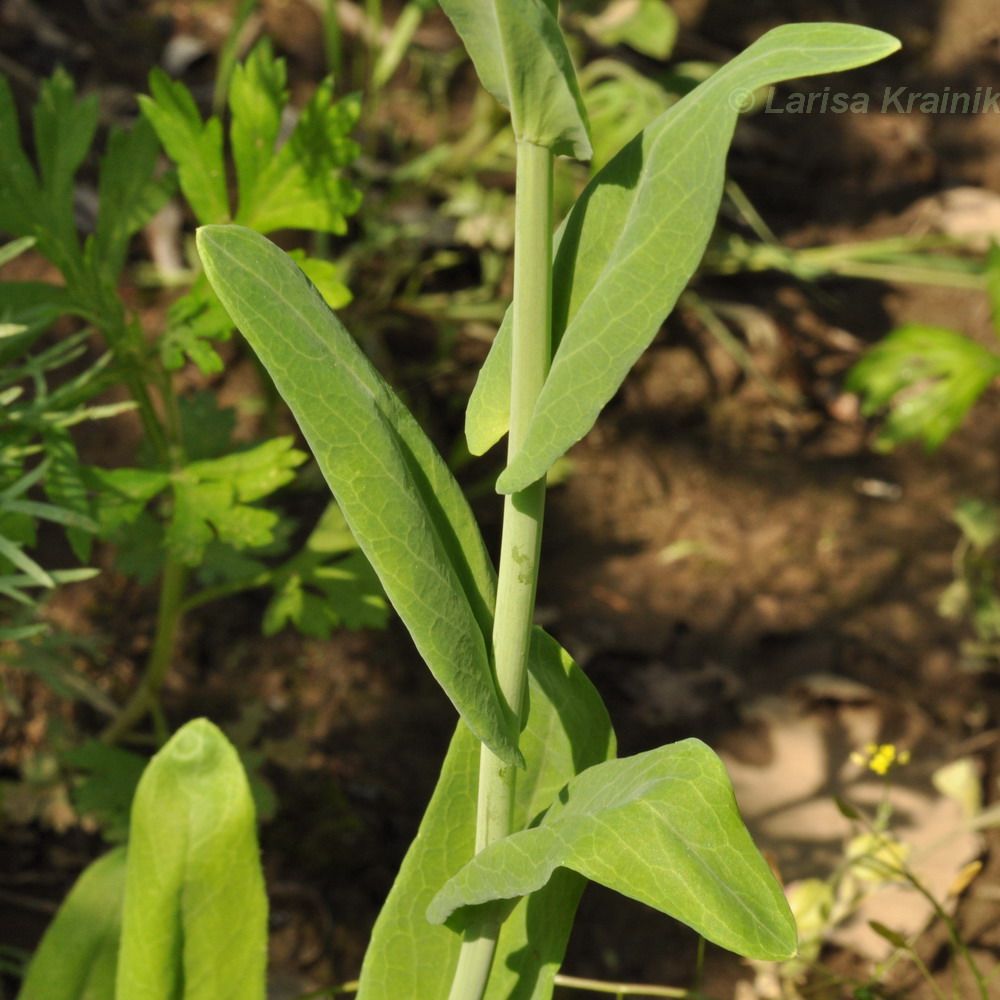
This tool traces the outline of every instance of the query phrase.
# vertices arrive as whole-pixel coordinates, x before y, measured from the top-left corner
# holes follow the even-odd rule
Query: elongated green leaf
[[[257,843],[253,800],[237,752],[214,725],[202,718],[184,725],[151,761],[137,788],[132,811],[116,1000],[264,1000],[268,909]]]
[[[34,246],[37,241],[36,237],[26,236],[11,241],[0,247],[0,267],[14,259],[15,259],[27,250]]]
[[[29,577],[35,585],[51,588],[56,585],[50,574],[22,550],[20,546],[0,533],[0,557],[4,558]]]
[[[294,262],[262,236],[241,227],[208,226],[198,232],[198,247],[210,282],[230,314],[263,361],[292,410],[352,530],[429,667],[473,732],[506,762],[520,762],[514,725],[500,699],[488,654],[496,576],[463,493],[431,443]]]
[[[0,282],[0,324],[9,324],[15,327],[23,327],[22,331],[14,335],[0,339],[0,366],[8,364],[19,358],[23,360],[24,352],[57,318],[70,310],[70,300],[65,288],[45,282]],[[0,202],[3,198],[2,177],[0,179]]]
[[[884,33],[848,24],[785,25],[768,33],[643,130],[591,181],[558,234],[554,263],[553,338],[557,345],[551,370],[534,411],[523,447],[497,482],[500,492],[513,492],[538,479],[565,450],[586,433],[667,316],[699,262],[712,229],[723,187],[725,154],[747,93],[777,81],[865,64],[896,50],[899,42]],[[508,313],[469,405],[467,432],[471,452],[481,454],[507,431],[510,353]]]
[[[765,960],[786,959],[796,952],[796,926],[781,890],[743,825],[725,768],[715,754],[699,740],[689,739],[635,756],[596,765],[570,781],[537,827],[516,833],[483,849],[431,901],[427,916],[436,923],[447,919],[458,907],[533,893],[545,886],[557,868],[566,867],[676,917],[713,942],[749,957]]]
[[[358,1000],[396,1000],[400,997],[443,1000],[448,996],[461,942],[461,935],[447,926],[429,924],[424,915],[428,904],[444,881],[474,855],[479,746],[465,725],[460,722],[423,821],[376,924],[361,974]],[[518,829],[533,823],[570,776],[614,754],[614,739],[607,713],[594,688],[561,648],[539,629],[534,632],[530,663],[530,714],[521,740],[529,770],[518,774],[514,821]],[[487,1000],[541,1000],[551,995],[553,977],[561,961],[584,880],[573,872],[562,872],[541,892],[519,903],[503,926],[488,991]]]
[[[459,33],[475,65],[483,86],[502,104],[510,110],[515,138],[551,148],[553,152],[587,160],[591,154],[585,111],[572,63],[556,18],[555,5],[541,0],[441,0],[441,6]]]
[[[5,511],[26,514],[37,519],[47,520],[67,526],[80,528],[93,532],[98,531],[98,524],[88,516],[72,509],[34,500],[12,500],[4,501],[3,507]]]
[[[80,876],[54,918],[30,964],[17,1000],[115,1000],[115,980],[126,872],[125,848],[117,848],[93,862]]]

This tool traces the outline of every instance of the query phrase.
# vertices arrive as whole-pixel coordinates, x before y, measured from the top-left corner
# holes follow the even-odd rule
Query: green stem
[[[201,589],[178,604],[178,616],[183,616],[196,608],[213,601],[247,591],[263,587],[273,580],[274,575],[269,569],[255,575],[255,576]]]
[[[334,76],[334,85],[337,93],[343,93],[345,89],[342,78],[343,74],[343,40],[337,13],[337,0],[327,0],[323,10],[323,40],[328,72]]]
[[[229,87],[241,46],[244,40],[244,30],[259,0],[240,0],[233,22],[220,52],[212,98],[212,113],[221,117],[225,109]]]
[[[130,732],[152,706],[156,704],[173,656],[181,613],[181,604],[187,573],[183,564],[168,554],[161,580],[155,636],[146,670],[138,687],[115,718],[100,735],[101,741],[114,745]]]
[[[548,371],[551,352],[552,177],[553,161],[551,150],[520,139],[517,145],[517,189],[516,196],[511,400],[508,461],[521,449],[534,407]],[[502,697],[521,728],[527,667],[536,589],[545,493],[545,477],[505,499],[493,644],[497,681]],[[477,816],[476,851],[511,833],[517,770],[481,747]],[[484,994],[501,925],[492,921],[467,930],[450,995],[451,1000],[475,1000]]]
[[[366,18],[367,46],[365,56],[365,79],[369,110],[371,121],[375,122],[375,116],[372,110],[379,103],[380,89],[375,85],[374,78],[375,67],[380,56],[383,26],[382,0],[365,0],[364,7]]]
[[[845,277],[853,277],[877,281],[916,284],[974,290],[983,290],[986,285],[986,278],[980,274],[904,264],[895,264],[861,260],[856,261],[830,262],[828,269],[830,273]],[[807,263],[812,264],[813,260],[807,258]]]
[[[632,996],[637,997],[656,997],[673,998],[673,1000],[714,1000],[714,998],[697,990],[688,990],[683,988],[629,983],[617,983],[556,973],[554,980],[556,985],[571,989],[587,990],[593,992],[611,994],[620,998]]]
[[[661,997],[673,1000],[717,1000],[712,996],[695,991],[682,988],[628,983],[618,983],[561,974],[556,974],[554,981],[556,985],[569,989],[587,990],[593,992],[612,994],[618,997]],[[359,985],[357,981],[351,981],[340,985],[326,987],[298,996],[295,1000],[319,1000],[357,991]]]
[[[434,0],[410,0],[400,13],[386,47],[378,54],[373,73],[372,83],[376,90],[381,90],[389,80],[398,67],[410,45],[413,37],[427,13],[434,7]]]
[[[169,418],[171,408],[167,395],[172,393],[169,376],[155,363],[151,363],[141,328],[125,315],[120,301],[116,299],[110,302],[99,301],[89,318],[101,332],[121,372],[121,377],[137,406],[146,439],[161,465],[169,465],[173,425],[167,420],[161,421],[156,409],[150,387],[158,390]]]

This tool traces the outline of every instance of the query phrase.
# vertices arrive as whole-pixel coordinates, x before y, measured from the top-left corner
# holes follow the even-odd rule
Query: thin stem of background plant
[[[364,7],[366,18],[367,47],[364,60],[364,90],[373,109],[379,102],[380,90],[375,83],[375,68],[381,51],[383,24],[383,13],[381,0],[364,0]],[[370,120],[375,121],[375,116],[372,112]]]
[[[557,973],[554,978],[555,985],[570,989],[585,990],[614,996],[623,1000],[630,997],[646,997],[669,998],[673,1000],[718,1000],[718,998],[698,991],[676,987],[605,981],[584,977],[579,977]],[[356,980],[341,984],[327,987],[300,995],[294,1000],[323,1000],[357,992],[359,984]]]
[[[212,100],[212,109],[214,114],[221,115],[225,109],[227,96],[232,76],[237,60],[241,55],[240,49],[244,47],[245,39],[244,31],[260,0],[240,0],[232,25],[220,52]]]
[[[981,1000],[988,1000],[987,979],[977,965],[966,944],[962,939],[954,920],[906,862],[898,856],[894,856],[894,862],[890,865],[876,857],[849,860],[848,866],[862,860],[872,869],[879,870],[888,878],[902,876],[931,906],[935,914],[945,925],[953,952],[965,962],[975,983]],[[940,996],[941,991],[927,967],[916,951],[913,942],[907,941],[900,935],[894,935],[890,938],[902,952],[908,955],[927,980],[931,989]],[[868,832],[878,839],[880,849],[892,850],[895,844],[886,834],[885,829],[871,822],[859,813],[859,821]],[[884,789],[888,794],[889,782],[885,781]]]
[[[551,352],[553,154],[549,149],[523,140],[517,143],[511,396],[508,459],[512,460],[521,448],[534,407],[548,371]],[[505,499],[493,643],[495,671],[501,696],[521,729],[527,661],[534,607],[545,496],[545,477]],[[512,815],[517,769],[500,761],[485,745],[481,748],[476,833],[476,851],[512,833]],[[474,1000],[484,993],[501,924],[497,919],[468,928],[451,989],[451,1000]]]
[[[100,735],[101,741],[111,744],[119,743],[150,710],[158,706],[160,693],[175,651],[181,615],[183,593],[187,577],[186,568],[177,558],[168,554],[162,572],[156,627],[153,644],[145,672],[137,688],[118,714]],[[168,733],[157,733],[160,742],[164,741]],[[154,710],[154,722],[160,714]]]
[[[410,0],[399,14],[387,43],[378,55],[373,72],[372,83],[376,89],[381,89],[388,82],[404,57],[416,32],[425,16],[435,5],[435,0]]]
[[[947,254],[935,255],[924,251],[939,249],[948,250],[969,249],[969,241],[947,236],[933,235],[925,237],[892,237],[884,239],[796,249],[765,239],[758,245],[730,239],[721,249],[710,250],[706,255],[703,267],[706,271],[724,274],[751,271],[780,270],[809,281],[827,274],[888,282],[911,283],[981,290],[986,288],[985,266],[981,259]],[[746,202],[736,201],[741,211],[746,216]]]
[[[586,990],[597,993],[610,994],[618,998],[637,997],[650,997],[673,998],[677,1000],[716,1000],[716,998],[696,990],[689,990],[678,987],[661,986],[630,983],[618,983],[573,976],[557,973],[554,978],[555,985],[567,988]]]
[[[344,89],[343,82],[343,39],[337,13],[337,0],[326,0],[322,15],[324,48],[328,71],[334,76],[335,86],[338,93],[342,93]]]

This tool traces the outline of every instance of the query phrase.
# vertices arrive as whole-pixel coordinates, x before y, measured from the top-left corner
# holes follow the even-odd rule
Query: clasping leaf
[[[795,954],[797,938],[795,923],[782,892],[744,826],[723,764],[703,742],[690,739],[627,758],[597,764],[569,781],[539,825],[488,845],[444,886],[428,907],[428,920],[441,923],[458,907],[533,893],[546,885],[556,869],[563,866],[675,917],[711,941],[747,957],[779,961]]]
[[[446,926],[429,924],[424,911],[444,881],[474,856],[476,834],[476,791],[479,779],[480,747],[464,723],[459,723],[429,806],[374,929],[360,977],[357,1000],[395,1000],[412,997],[421,1000],[447,1000],[463,937],[455,931],[462,917]],[[567,780],[589,766],[615,755],[615,740],[608,714],[595,688],[563,649],[540,629],[534,629],[529,660],[530,710],[521,743],[529,769],[517,779],[514,809],[515,829],[535,822]],[[561,963],[585,880],[566,869],[555,876],[543,890],[519,901],[502,927],[485,1000],[544,1000],[552,995],[554,976]]]

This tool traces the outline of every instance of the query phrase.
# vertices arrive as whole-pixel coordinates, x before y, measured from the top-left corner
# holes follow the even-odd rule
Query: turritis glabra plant
[[[499,570],[496,574],[463,494],[429,440],[292,260],[259,234],[234,226],[202,227],[197,243],[210,282],[288,402],[362,548],[423,657],[461,716],[432,801],[374,931],[360,980],[361,1000],[412,996],[424,1000],[549,997],[585,879],[593,879],[681,920],[724,948],[758,959],[784,959],[796,950],[796,929],[780,888],[743,826],[723,764],[708,747],[693,738],[627,758],[616,758],[612,725],[597,693],[557,643],[532,624],[548,468],[587,431],[669,313],[704,251],[720,201],[727,148],[748,93],[784,80],[859,66],[895,51],[897,40],[874,30],[839,24],[792,25],[772,30],[636,136],[590,183],[559,230],[551,232],[554,157],[590,157],[589,127],[553,1],[442,0],[488,91],[510,110],[517,150],[514,298],[470,401],[466,433],[471,452],[481,454],[506,434],[508,461],[496,484],[505,501]]]
[[[551,232],[554,157],[591,155],[588,124],[553,0],[440,0],[465,43],[486,89],[509,109],[518,148],[514,298],[470,401],[466,428],[470,450],[481,454],[507,434],[508,461],[496,484],[506,507],[497,573],[465,498],[441,457],[296,263],[260,234],[236,225],[205,225],[197,243],[209,282],[289,404],[344,514],[420,653],[461,716],[424,819],[374,929],[357,990],[362,1000],[539,1000],[550,997],[585,880],[592,879],[685,922],[710,941],[756,960],[784,960],[796,952],[796,927],[782,892],[742,822],[723,764],[695,738],[619,759],[609,717],[596,690],[556,642],[532,624],[547,470],[591,425],[669,313],[703,254],[720,203],[727,147],[749,93],[784,80],[864,65],[897,49],[896,39],[874,30],[838,24],[794,25],[772,30],[637,135],[591,181],[558,231]],[[137,792],[127,857],[108,855],[84,874],[46,939],[21,993],[22,1000],[78,1000],[83,992],[56,992],[45,976],[103,985],[90,995],[105,1000],[264,1000],[265,909],[244,777],[222,735],[203,719],[180,730],[151,763]],[[106,900],[103,919],[78,928],[95,897]],[[79,976],[66,971],[80,953]]]

